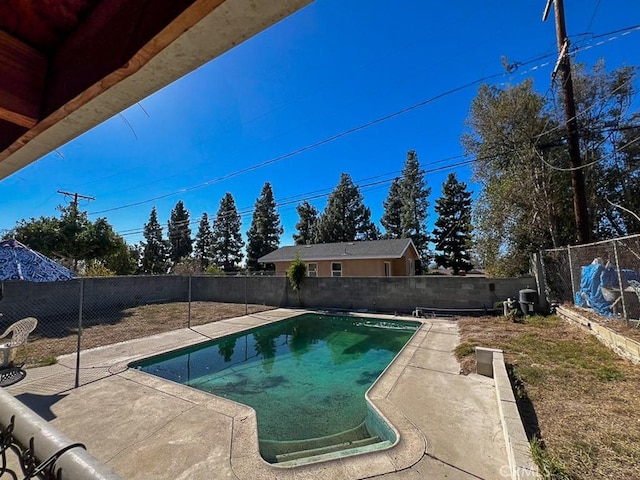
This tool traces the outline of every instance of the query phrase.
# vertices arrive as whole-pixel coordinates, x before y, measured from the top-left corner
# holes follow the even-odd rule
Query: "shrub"
[[[116,273],[109,269],[101,263],[96,261],[92,261],[86,266],[84,274],[89,277],[97,277],[114,276]]]
[[[224,270],[218,266],[216,265],[210,265],[205,269],[204,273],[208,275],[220,276],[224,276],[225,274]]]
[[[289,280],[291,286],[293,290],[299,290],[300,286],[306,275],[307,269],[306,265],[301,259],[298,252],[294,260],[288,268],[286,273]]]

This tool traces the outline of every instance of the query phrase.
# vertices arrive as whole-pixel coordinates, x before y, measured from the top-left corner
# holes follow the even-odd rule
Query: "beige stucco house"
[[[307,274],[311,277],[371,277],[394,276],[415,276],[415,267],[416,261],[419,257],[416,248],[411,239],[387,239],[389,240],[362,241],[290,246],[282,247],[260,258],[258,262],[275,264],[276,275],[285,275],[288,267],[298,254],[307,266]]]

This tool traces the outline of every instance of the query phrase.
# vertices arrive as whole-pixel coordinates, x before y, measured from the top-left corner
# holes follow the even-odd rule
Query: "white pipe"
[[[40,463],[46,460],[57,452],[71,444],[75,443],[5,390],[0,388],[0,426],[5,427],[11,423],[11,416],[15,416],[13,434],[14,439],[23,447],[28,447],[30,439],[34,437],[34,455]],[[56,463],[56,470],[61,469],[61,479],[66,480],[122,480],[122,478],[114,473],[106,466],[82,448],[78,447],[69,450],[60,456]]]

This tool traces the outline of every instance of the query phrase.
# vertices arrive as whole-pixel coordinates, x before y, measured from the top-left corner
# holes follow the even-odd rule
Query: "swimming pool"
[[[270,463],[296,462],[300,459],[346,450],[360,451],[388,447],[396,440],[393,432],[366,402],[365,393],[420,326],[420,322],[312,314],[304,314],[289,319],[248,330],[131,364],[136,369],[253,407],[256,411],[261,456]]]

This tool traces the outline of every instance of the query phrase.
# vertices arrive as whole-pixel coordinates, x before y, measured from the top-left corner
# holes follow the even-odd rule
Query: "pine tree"
[[[403,203],[401,222],[402,232],[402,238],[411,238],[423,262],[428,259],[428,247],[429,237],[427,230],[426,222],[428,214],[427,209],[429,205],[428,198],[430,194],[431,190],[428,186],[424,177],[425,172],[420,167],[417,154],[414,150],[410,150],[407,155],[400,181],[400,192]]]
[[[404,202],[401,193],[401,189],[400,178],[395,178],[390,187],[388,195],[385,201],[383,202],[384,212],[381,218],[381,223],[385,229],[384,238],[394,239],[397,238],[402,238],[402,219]]]
[[[243,258],[242,249],[244,245],[240,232],[241,220],[236,208],[233,196],[227,192],[220,202],[220,206],[215,218],[212,229],[213,245],[213,256],[215,263],[227,272],[234,271]]]
[[[324,211],[317,221],[315,243],[347,242],[357,240],[374,240],[379,238],[380,234],[379,230],[371,220],[371,213],[369,208],[364,205],[361,193],[348,174],[342,173],[339,183],[329,197]]]
[[[192,245],[191,230],[189,226],[190,222],[190,217],[189,213],[185,208],[182,200],[179,200],[172,211],[168,224],[168,236],[170,251],[170,259],[175,264],[189,256],[192,252]]]
[[[260,197],[256,200],[251,225],[247,233],[247,267],[251,270],[260,270],[265,268],[258,261],[259,258],[277,249],[280,242],[280,236],[283,232],[279,216],[276,211],[276,206],[271,185],[267,181],[262,188]]]
[[[454,173],[450,173],[442,189],[442,197],[436,200],[435,210],[438,215],[433,233],[436,253],[435,260],[438,265],[452,269],[455,276],[461,271],[469,271],[473,267],[470,260],[471,234],[472,229],[471,222],[471,193],[467,191],[467,185],[463,182],[459,182]]]
[[[296,207],[299,216],[299,220],[295,226],[298,232],[299,233],[292,235],[296,245],[312,244],[315,240],[315,230],[319,212],[315,207],[305,200],[305,201]]]
[[[194,252],[196,260],[198,260],[200,264],[200,268],[204,270],[212,263],[213,259],[212,253],[213,243],[213,238],[210,224],[208,216],[206,212],[204,212],[201,217],[197,233],[195,239]]]
[[[153,207],[148,221],[144,227],[143,235],[146,241],[142,243],[143,251],[141,262],[141,272],[147,274],[163,274],[167,273],[168,267],[168,252],[167,243],[162,237],[162,228],[158,221],[156,208]]]

